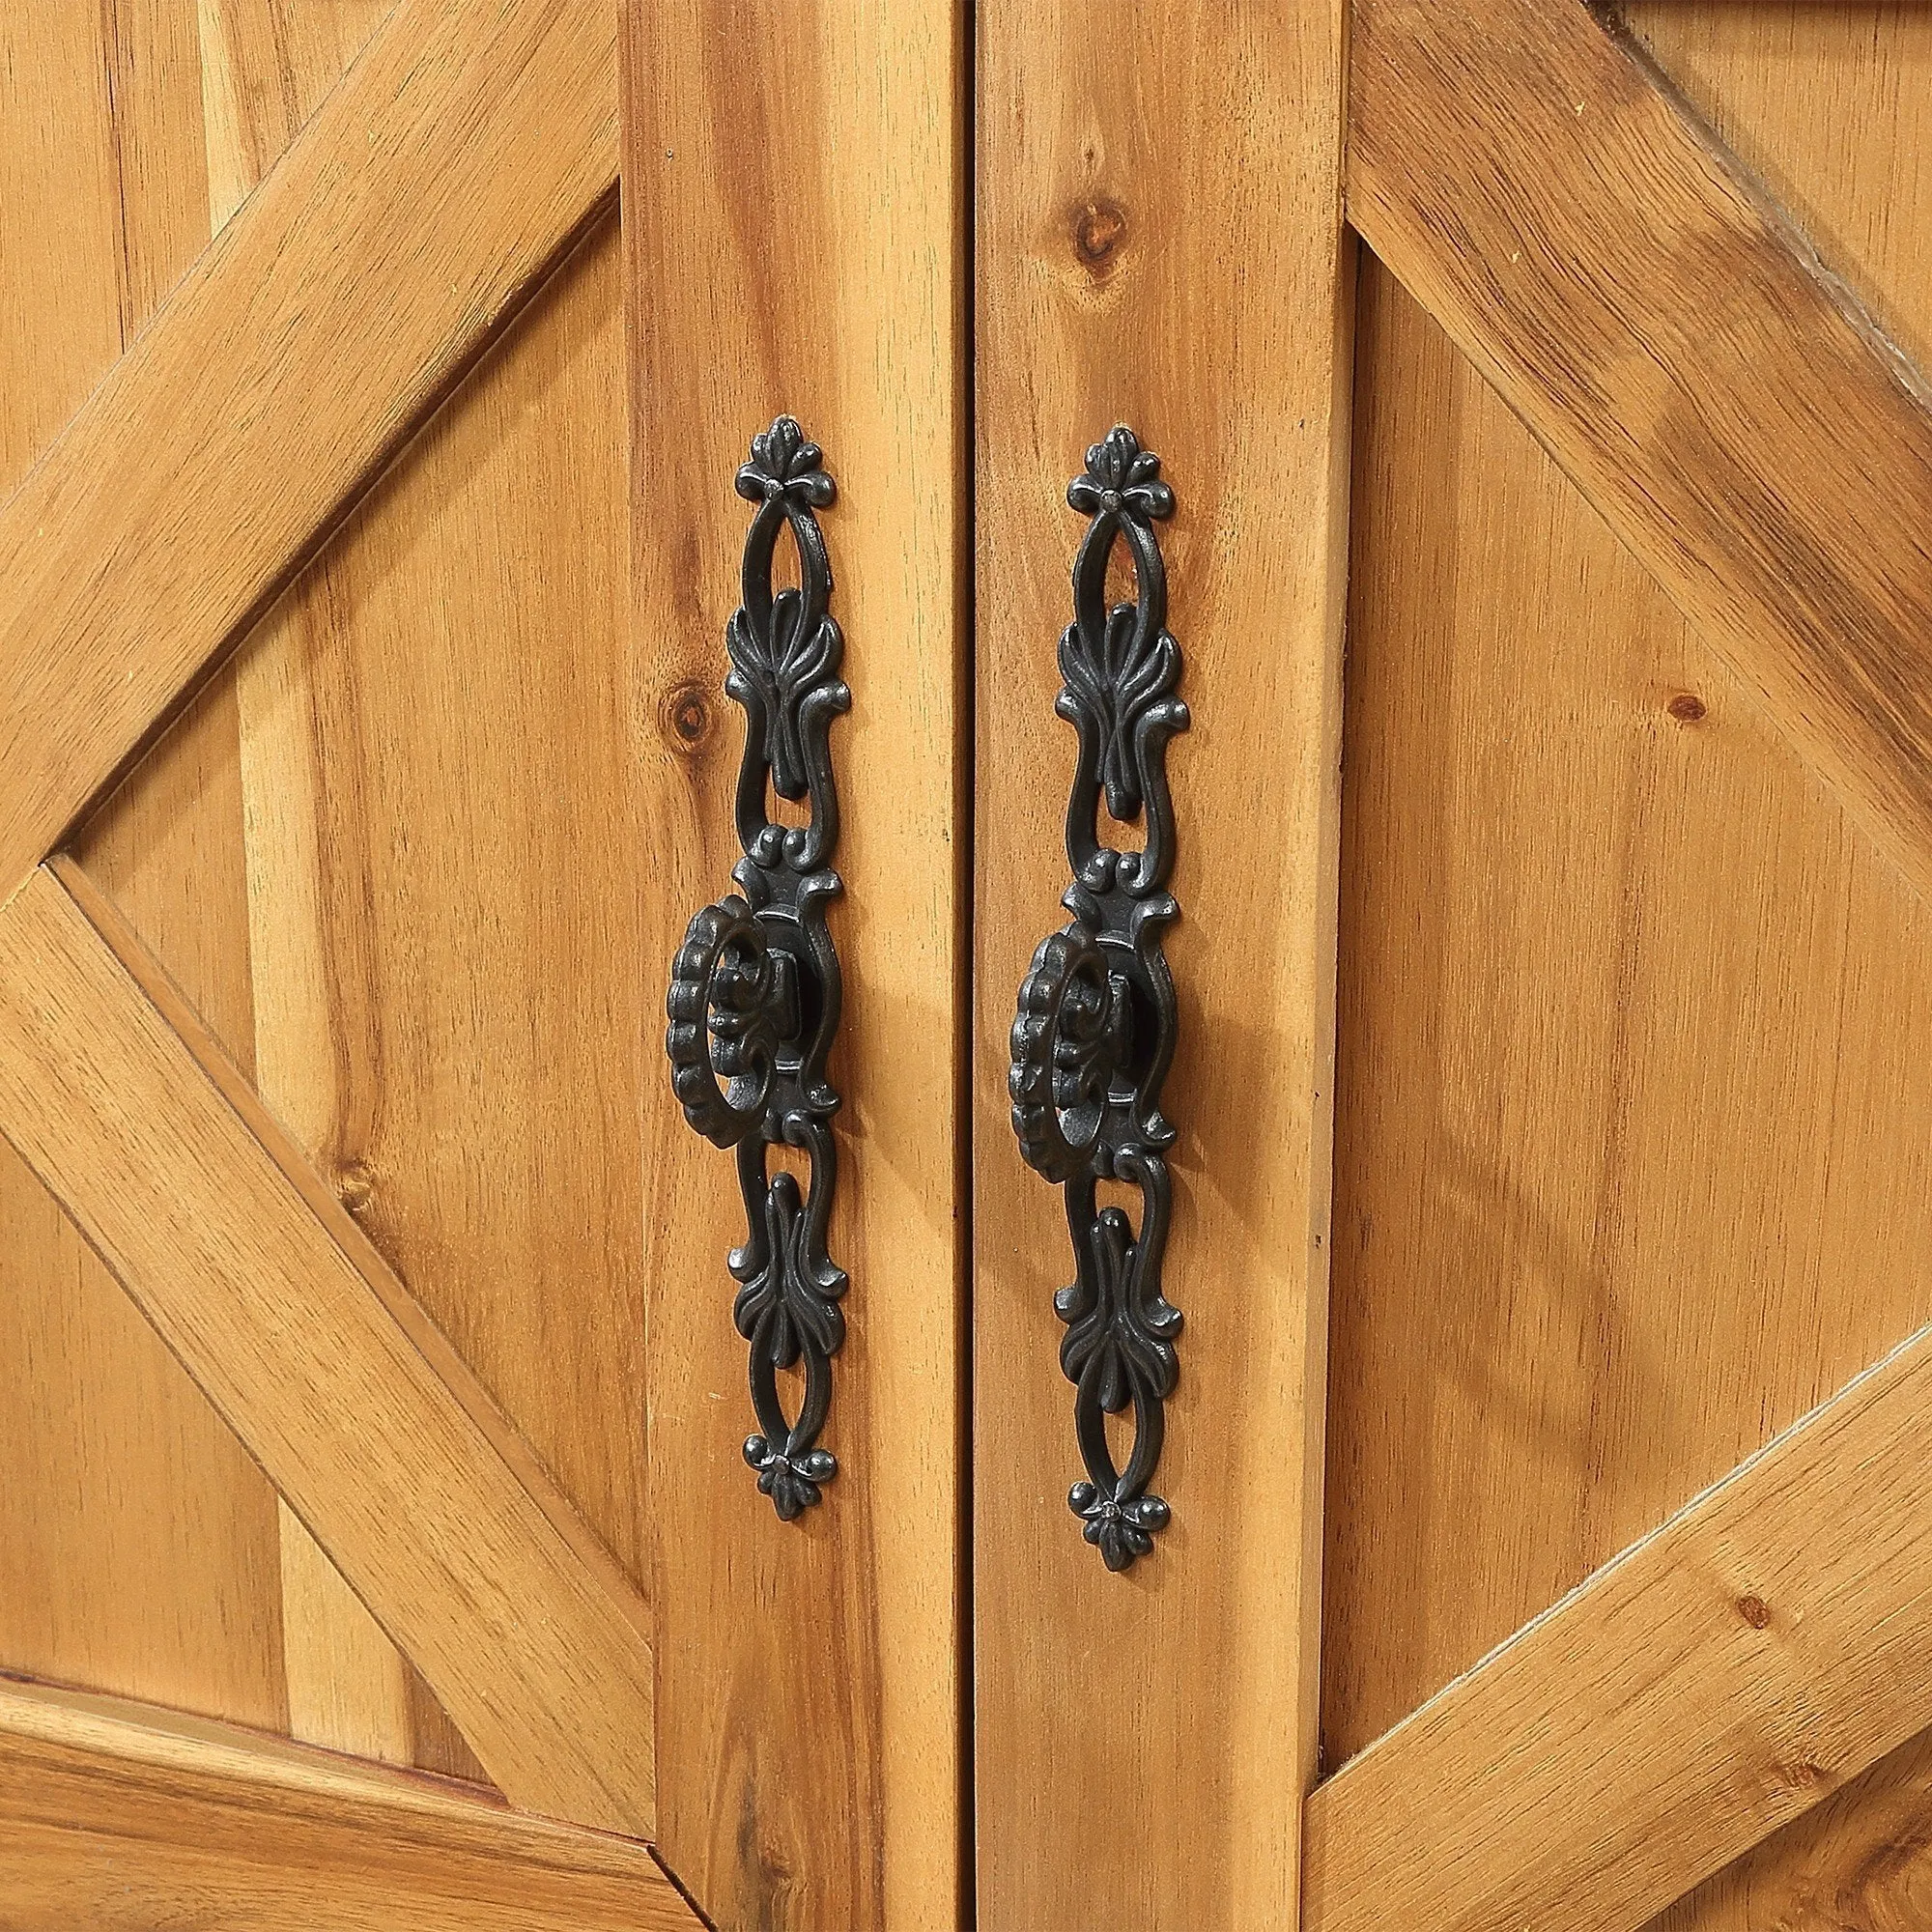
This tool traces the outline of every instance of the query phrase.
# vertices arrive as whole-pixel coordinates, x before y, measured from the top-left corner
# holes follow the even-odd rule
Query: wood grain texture
[[[281,584],[609,189],[615,168],[614,15],[601,0],[541,0],[482,14],[448,0],[404,0],[279,164],[0,512],[0,891],[10,891],[209,661]]]
[[[245,199],[336,82],[387,10],[384,0],[331,0],[292,12],[268,0],[151,0],[105,10],[117,42],[112,89],[124,213],[123,281],[145,293],[148,312]],[[79,834],[78,850],[91,874],[133,922],[241,1067],[258,1071],[240,716],[233,677],[219,675]],[[288,1510],[271,1503],[280,1553],[280,1637],[290,1733],[313,1743],[475,1774],[474,1760],[444,1748],[448,1727],[439,1712],[421,1728],[414,1717],[429,1695]],[[262,1481],[232,1442],[226,1447],[257,1492]],[[127,1600],[108,1588],[126,1625]],[[270,1634],[276,1605],[265,1605]]]
[[[1578,1932],[1626,1932],[1932,1721],[1932,1535],[1915,1502],[1932,1431],[1932,1330],[1925,1329],[1605,1569],[1320,1787],[1309,1804],[1307,1924],[1311,1932],[1345,1932],[1395,1923],[1438,1927],[1561,1926]]]
[[[1371,263],[1362,287],[1347,724],[1323,1737],[1331,1770],[1931,1316],[1931,1024],[1920,990],[1932,922],[1755,704],[1480,377],[1386,272]]]
[[[384,1770],[149,1707],[24,1684],[0,1684],[0,1917],[12,1932],[149,1932],[159,1923],[244,1925],[252,1932],[386,1932],[400,1924],[432,1932],[695,1932],[699,1922],[643,1846],[519,1814],[452,1783]]]
[[[641,1189],[637,1096],[659,997],[639,969],[638,904],[649,860],[636,832],[625,609],[624,392],[616,225],[610,220],[586,238],[237,655],[260,1094],[630,1575],[644,1576]]]
[[[1350,215],[1372,245],[1465,350],[1918,890],[1932,884],[1932,421],[1922,382],[1777,210],[1652,71],[1583,7],[1528,0],[1366,0],[1356,10],[1351,63]]]
[[[0,1658],[8,1665],[272,1726],[285,1721],[272,1490],[13,1150],[0,1148]],[[11,9],[0,22],[0,491],[11,491],[208,240],[209,223],[193,0],[121,0],[114,7]],[[224,1026],[247,1014],[246,955],[236,971],[223,941],[246,929],[239,863],[224,871],[223,831],[240,843],[232,707],[199,706],[174,736],[150,788],[151,808],[101,861],[116,889],[171,941],[182,980]]]
[[[659,989],[692,913],[729,890],[741,713],[719,696],[749,511],[731,486],[753,435],[789,411],[823,446],[840,497],[824,515],[853,710],[833,727],[845,895],[830,912],[846,999],[830,1076],[847,1100],[838,1120],[839,1178],[829,1249],[852,1279],[826,1444],[840,1463],[822,1508],[781,1524],[741,1460],[751,1408],[724,1256],[745,1235],[730,1161],[685,1127],[654,1036],[643,1092],[649,1407],[664,1856],[721,1926],[809,1932],[948,1932],[963,1920],[963,1094],[966,853],[965,147],[970,82],[956,0],[867,8],[824,0],[774,14],[751,0],[639,0],[629,8],[626,216],[632,356],[638,728],[648,883],[640,956]]]
[[[1634,7],[1629,22],[1719,135],[1795,214],[1824,254],[1922,366],[1932,355],[1932,261],[1923,241],[1932,228],[1932,161],[1922,137],[1924,91],[1932,84],[1932,11],[1907,4],[1819,8]],[[1749,1932],[1757,1926],[1905,1928],[1927,1918],[1932,1867],[1923,1829],[1926,1772],[1932,1742],[1922,1735],[1699,1889],[1660,1919],[1660,1932]],[[1917,1224],[1907,1223],[1898,1252],[1924,1253]],[[1863,1049],[1876,1055],[1899,1050],[1888,1028]],[[1924,954],[1922,939],[1908,952],[1905,970]],[[1870,921],[1855,918],[1854,931],[1870,930]]]
[[[159,977],[137,980],[62,885],[43,869],[11,904],[0,933],[0,1127],[58,1197],[391,1634],[423,1672],[506,1795],[526,1807],[639,1833],[651,1816],[649,1642],[619,1579],[464,1378],[460,1365],[322,1182],[306,1171]]]
[[[1371,267],[1363,288],[1348,721],[1323,1744],[1333,1768],[1932,1314],[1921,1259],[1932,1250],[1922,1123],[1932,1120],[1922,980],[1932,932],[1921,910],[1719,661],[1453,346],[1386,273]],[[1638,17],[1676,75],[1909,346],[1926,342],[1923,157],[1896,137],[1926,57],[1923,9],[1658,8]],[[1697,1895],[1725,1932],[1820,1910],[1814,1881],[1866,1867],[1909,1885],[1884,1805],[1861,1845],[1849,1795]]]
[[[1103,35],[1079,6],[1002,3],[981,10],[978,193],[979,664],[975,1071],[975,1529],[979,1918],[986,1929],[1293,1926],[1297,1921],[1299,1797],[1314,1770],[1341,618],[1347,501],[1349,280],[1340,218],[1342,12],[1323,5],[1154,6],[1112,14]],[[1009,1121],[1007,1056],[1016,990],[1037,941],[1058,924],[1066,870],[1060,831],[1074,748],[1053,708],[1069,562],[1081,526],[1064,501],[1085,447],[1122,420],[1160,455],[1179,506],[1162,538],[1192,727],[1172,749],[1181,916],[1167,944],[1180,1003],[1179,1044],[1162,1108],[1179,1128],[1165,1289],[1187,1320],[1157,1488],[1175,1513],[1153,1554],[1121,1577],[1105,1574],[1065,1503],[1078,1465],[1051,1297],[1072,1266],[1060,1197],[1021,1164]]]
[[[1724,143],[1793,216],[1820,252],[1920,367],[1932,366],[1932,260],[1923,243],[1932,215],[1932,156],[1923,137],[1926,90],[1932,86],[1932,14],[1918,0],[1865,0],[1856,5],[1741,7],[1660,0],[1628,0],[1619,10],[1639,42]]]
[[[1654,1932],[1903,1932],[1932,1921],[1932,1859],[1928,1858],[1926,1820],[1932,1809],[1932,1733],[1924,1732],[1845,1784],[1651,1921]]]
[[[244,953],[253,960],[255,1071],[260,1092],[634,1576],[642,1576],[641,1301],[635,1066],[657,997],[636,975],[637,838],[627,830],[631,758],[624,643],[623,395],[614,222],[607,222],[560,268],[213,681],[239,710],[242,823],[222,860],[246,870]],[[331,1587],[284,1518],[285,1637],[293,1725],[316,1741],[472,1772],[349,1592]],[[234,78],[209,134],[242,183],[274,135],[273,114],[298,112],[303,45],[293,16],[268,37],[232,10],[223,70]],[[91,821],[83,857],[141,802],[157,752]],[[243,82],[265,61],[298,70],[267,89]]]

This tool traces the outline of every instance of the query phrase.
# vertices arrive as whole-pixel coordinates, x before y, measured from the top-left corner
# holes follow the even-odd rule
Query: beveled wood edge
[[[50,1097],[38,1065],[51,1039],[83,1088],[103,1078],[87,1064],[141,1028],[182,1056],[167,1077],[200,1077],[206,1088],[183,1095],[182,1148],[198,1145],[188,1120],[219,1122],[234,1159],[272,1168],[319,1235],[291,1234],[300,1252],[335,1257],[382,1312],[351,1315],[339,1307],[340,1274],[312,1307],[315,1321],[351,1321],[372,1342],[334,1337],[367,1362],[372,1345],[395,1367],[380,1382],[392,1392],[386,1440],[408,1413],[438,1428],[462,1460],[447,1466],[458,1492],[471,1494],[488,1521],[438,1524],[437,1548],[455,1548],[485,1533],[499,1551],[515,1550],[515,1574],[492,1587],[527,1589],[531,1628],[542,1634],[527,1668],[506,1637],[485,1649],[456,1639],[464,1628],[508,1630],[522,1621],[458,1588],[459,1612],[432,1612],[395,1566],[399,1549],[419,1545],[375,1534],[346,1497],[341,1520],[362,1523],[348,1546],[334,1532],[337,1514],[309,1461],[307,1507],[289,1497],[309,1530],[341,1566],[390,1638],[431,1685],[492,1776],[519,1807],[634,1836],[651,1833],[653,1635],[647,1611],[623,1574],[545,1480],[528,1450],[216,1047],[176,991],[74,867],[87,905],[70,895],[52,867],[42,867],[0,911],[0,950],[17,955],[0,991],[10,1029],[19,1031],[22,1011],[37,1011],[43,1044],[9,1067],[3,1129],[205,1392],[211,1367],[245,1393],[216,1406],[277,1489],[276,1457],[237,1406],[265,1420],[280,1412],[250,1381],[248,1345],[224,1342],[221,1319],[196,1313],[187,1352],[169,1322],[180,1320],[184,1276],[154,1305],[148,1283],[118,1264],[97,1234],[97,1210],[131,1211],[72,1174],[73,1148],[49,1162],[40,1128],[19,1114],[12,1090],[43,1092],[32,1107],[44,1116]],[[52,1004],[30,969],[23,986],[10,976],[37,958],[54,958],[40,934],[65,930],[92,960],[84,979],[62,967]],[[134,1098],[146,1136],[169,1136],[167,1096],[153,1090]],[[577,1716],[545,1710],[548,1681],[567,1683]],[[101,1120],[79,1136],[102,1144],[127,1135]],[[442,1556],[411,1557],[410,1569],[443,1575]],[[415,1629],[435,1634],[436,1659],[411,1639]],[[116,930],[112,944],[89,919],[89,905]],[[191,1184],[206,1191],[219,1177],[196,1170]],[[62,1000],[71,1009],[61,1029],[54,1018]],[[356,1451],[343,1457],[342,1469],[357,1468]],[[317,1328],[310,1351],[328,1338]]]
[[[1928,1324],[1588,1577],[1316,1787],[1307,1806],[1305,1932],[1362,1932],[1394,1923],[1449,1927],[1561,1923],[1570,1932],[1631,1932],[1932,1723],[1932,1520],[1916,1537],[1902,1521],[1932,1446],[1932,1326]]]
[[[86,1766],[89,1786],[104,1792],[95,1817],[63,1811],[62,1831],[87,1834],[136,1779],[153,1789],[177,1779],[262,1819],[264,1852],[273,1853],[272,1820],[294,1809],[335,1825],[348,1833],[379,1835],[391,1846],[399,1829],[432,1849],[445,1832],[470,1854],[499,1846],[505,1861],[565,1874],[613,1878],[639,1889],[641,1922],[664,1928],[704,1925],[648,1844],[513,1809],[497,1793],[424,1771],[382,1765],[148,1702],[0,1674],[0,1834],[15,1883],[21,1845],[8,1827],[19,1825],[18,1806],[8,1803],[7,1766],[55,1753]],[[184,1830],[165,1842],[189,1843],[195,1798],[184,1790]],[[553,1919],[557,1932],[576,1932],[574,1921]]]
[[[204,637],[146,636],[125,681],[142,686],[139,723],[120,720],[112,746],[66,753],[56,797],[32,797],[33,781],[0,769],[0,903],[4,903],[158,737],[496,341],[579,242],[618,202],[614,7],[606,26],[611,58],[608,116],[585,103],[580,128],[538,119],[541,90],[525,71],[504,76],[494,112],[522,111],[527,147],[554,156],[552,199],[513,244],[514,263],[492,260],[481,238],[471,283],[440,293],[406,358],[382,379],[362,356],[343,355],[329,306],[298,301],[292,312],[257,313],[264,264],[297,245],[310,217],[344,196],[343,175],[386,168],[393,201],[412,170],[427,180],[449,169],[481,107],[459,84],[423,139],[398,139],[402,125],[439,86],[425,50],[457,13],[443,0],[400,0],[307,122],[0,506],[0,744],[22,750],[70,737],[56,717],[64,679],[77,683],[93,655],[99,621],[56,634],[41,616],[33,559],[57,550],[75,568],[98,562],[105,545],[83,487],[95,446],[134,445],[133,470],[157,467],[168,440],[137,433],[184,384],[168,355],[177,339],[191,344],[220,316],[225,329],[278,339],[285,357],[305,343],[336,380],[383,385],[361,407],[366,431],[341,475],[312,487],[302,527],[250,560],[247,592],[223,610]],[[211,545],[138,526],[117,528],[107,609],[134,614],[146,589],[140,564],[160,552],[184,548],[189,569]],[[601,0],[505,0],[495,19],[550,14],[545,48],[581,55],[585,23],[604,19]],[[234,414],[247,423],[247,452],[264,479],[289,468],[290,412],[259,411],[248,394],[230,394]],[[14,701],[25,656],[37,649],[59,663],[29,712]],[[363,240],[382,263],[395,267],[397,237],[385,232]],[[7,636],[10,604],[27,628],[25,638]],[[193,442],[179,496],[193,497]]]

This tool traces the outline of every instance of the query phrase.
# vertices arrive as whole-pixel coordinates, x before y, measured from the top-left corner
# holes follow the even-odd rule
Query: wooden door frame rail
[[[1576,0],[1355,0],[1350,79],[1350,218],[1386,265],[1463,350],[1920,894],[1932,886],[1932,420],[1926,384],[1758,184],[1633,45]],[[1932,1436],[1932,1330],[1925,1330],[1633,1548],[1319,1787],[1307,1807],[1306,1932],[1562,1926],[1566,1932],[1629,1932],[1932,1721],[1932,1523],[1915,1518]]]
[[[699,1920],[645,1845],[510,1810],[493,1795],[451,1780],[369,1763],[139,1703],[30,1683],[0,1681],[0,1922],[20,1927],[88,1926],[91,1932],[143,1932],[160,1922],[245,1924],[259,1932],[694,1932]]]

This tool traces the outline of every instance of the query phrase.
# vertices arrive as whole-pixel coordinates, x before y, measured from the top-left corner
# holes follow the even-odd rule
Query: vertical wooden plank
[[[119,0],[105,11],[116,153],[125,194],[120,276],[124,340],[133,331],[273,163],[387,11],[384,0],[330,0],[295,13],[260,0]],[[272,1024],[283,1010],[272,977],[287,965],[270,943],[265,954],[271,983],[257,984],[251,925],[275,923],[252,898],[243,827],[245,810],[241,682],[233,666],[224,669],[82,832],[76,855],[156,952],[239,1065],[262,1080],[270,1104],[291,1112],[285,1063],[302,1050]],[[293,1736],[335,1748],[477,1776],[482,1774],[431,1696],[291,1512],[270,1502],[272,1600],[263,1607],[271,1634],[279,1617],[286,1724]],[[223,1454],[257,1491],[258,1475],[211,1416]]]
[[[283,1722],[272,1492],[154,1333],[10,1149],[0,1149],[0,1662],[264,1725]],[[207,238],[193,0],[117,0],[102,7],[8,8],[0,19],[0,489],[10,488],[99,379]],[[239,830],[231,707],[225,728],[218,704],[199,706],[158,766],[149,814],[105,861],[128,896],[174,936],[184,977],[223,1023],[246,1022],[246,960],[227,950],[242,909],[203,821]]]
[[[121,216],[118,169],[100,23],[94,9],[9,8],[0,13],[0,335],[8,376],[0,420],[0,491],[11,492],[121,350],[119,270]]]
[[[1298,1918],[1299,1800],[1315,1770],[1341,618],[1345,550],[1350,277],[1341,215],[1343,9],[1328,2],[1152,5],[1095,16],[1073,0],[982,0],[979,39],[977,928],[976,933],[975,1617],[980,1925],[986,1931],[1292,1927]],[[1077,520],[1064,500],[1086,446],[1120,420],[1160,456],[1179,506],[1162,538],[1192,729],[1172,748],[1181,916],[1166,946],[1180,999],[1180,1040],[1162,1109],[1179,1128],[1165,1289],[1186,1317],[1157,1488],[1175,1512],[1153,1553],[1122,1575],[1107,1574],[1066,1505],[1078,1465],[1052,1296],[1072,1269],[1060,1197],[1021,1164],[1009,1122],[1006,1038],[1032,947],[1058,924],[1066,866],[1058,830],[1074,747],[1052,710]]]
[[[211,231],[217,231],[260,181],[387,10],[368,0],[315,6],[293,17],[267,0],[201,0],[198,16]],[[436,1753],[418,1750],[413,1719],[420,1681],[285,1502],[278,1509],[284,1663],[291,1735],[307,1742],[392,1762],[437,1762]],[[237,948],[258,970],[248,1020],[258,1088],[271,1108],[305,1136],[311,1124],[301,1070],[308,1033],[289,1028],[283,990],[294,968],[285,935],[292,925],[286,907],[263,882],[260,827],[288,793],[291,774],[261,755],[260,672],[267,652],[259,647],[218,674],[213,689],[230,711],[238,810],[223,854],[228,870],[240,875],[244,916]],[[128,810],[142,787],[129,785]],[[243,838],[243,816],[256,837]]]
[[[812,1932],[954,1927],[961,1909],[961,1111],[964,594],[964,30],[956,0],[864,5],[819,0],[774,12],[746,0],[631,0],[625,177],[633,379],[637,695],[645,834],[652,858],[641,955],[661,987],[691,913],[731,888],[733,789],[743,721],[719,693],[749,511],[731,488],[753,435],[789,412],[823,447],[839,497],[823,515],[854,705],[831,733],[844,828],[836,861],[847,890],[829,917],[845,974],[844,1023],[830,1073],[844,1096],[831,1252],[852,1278],[827,1443],[840,1466],[821,1507],[781,1523],[740,1458],[751,1413],[724,1255],[745,1234],[730,1161],[686,1128],[660,1060],[644,1086],[650,1416],[662,1843],[668,1861],[720,1925]]]

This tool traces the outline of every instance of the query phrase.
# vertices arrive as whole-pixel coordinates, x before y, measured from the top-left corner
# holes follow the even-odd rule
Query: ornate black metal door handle
[[[1169,1505],[1149,1490],[1162,1447],[1165,1401],[1175,1388],[1180,1314],[1161,1293],[1161,1266],[1170,1215],[1170,1184],[1163,1151],[1176,1138],[1158,1104],[1177,1038],[1177,1003],[1161,936],[1179,909],[1166,887],[1174,860],[1175,825],[1165,768],[1167,741],[1189,724],[1187,707],[1173,694],[1182,668],[1179,648],[1166,628],[1166,579],[1153,523],[1172,514],[1174,494],[1131,429],[1119,425],[1087,452],[1086,470],[1067,487],[1068,505],[1091,518],[1072,568],[1074,617],[1058,645],[1064,685],[1055,709],[1078,730],[1078,755],[1065,833],[1073,882],[1062,900],[1072,920],[1039,945],[1019,993],[1009,1074],[1013,1124],[1027,1162],[1064,1189],[1076,1278],[1054,1298],[1063,1322],[1062,1370],[1075,1385],[1075,1432],[1087,1477],[1072,1487],[1068,1502],[1112,1572],[1129,1568],[1170,1520]],[[1122,852],[1100,843],[1097,813],[1103,794],[1111,817],[1127,824],[1145,816],[1145,849]],[[1125,543],[1136,576],[1134,602],[1107,605],[1107,568],[1117,538]],[[1143,1203],[1138,1235],[1121,1208],[1096,1210],[1096,1183],[1109,1179],[1138,1185]],[[1103,1419],[1133,1406],[1136,1435],[1124,1471],[1115,1466]]]
[[[820,1487],[837,1473],[836,1458],[816,1443],[830,1409],[833,1357],[843,1343],[845,1273],[829,1260],[825,1242],[837,1173],[831,1119],[840,1102],[825,1077],[841,1004],[841,978],[824,912],[842,885],[830,866],[839,823],[829,744],[831,720],[850,707],[849,687],[838,677],[843,638],[828,608],[834,580],[815,510],[833,502],[836,487],[796,421],[782,416],[754,440],[734,487],[758,507],[745,542],[741,607],[727,623],[725,693],[744,708],[748,728],[736,793],[736,827],[744,854],[731,874],[742,890],[696,913],[671,969],[667,1042],[675,1092],[690,1124],[721,1148],[734,1148],[749,1227],[746,1244],[729,1252],[726,1267],[740,1286],[733,1320],[750,1346],[750,1387],[758,1427],[743,1452],[781,1518],[790,1521],[820,1499]],[[767,1179],[767,1147],[781,1142],[807,1151],[810,1170],[806,1195],[788,1171]],[[773,591],[774,550],[787,525],[798,551],[801,585]],[[786,1420],[775,1377],[803,1360],[807,1382],[796,1421]],[[769,820],[766,779],[781,798],[810,801],[810,822],[790,828]]]

